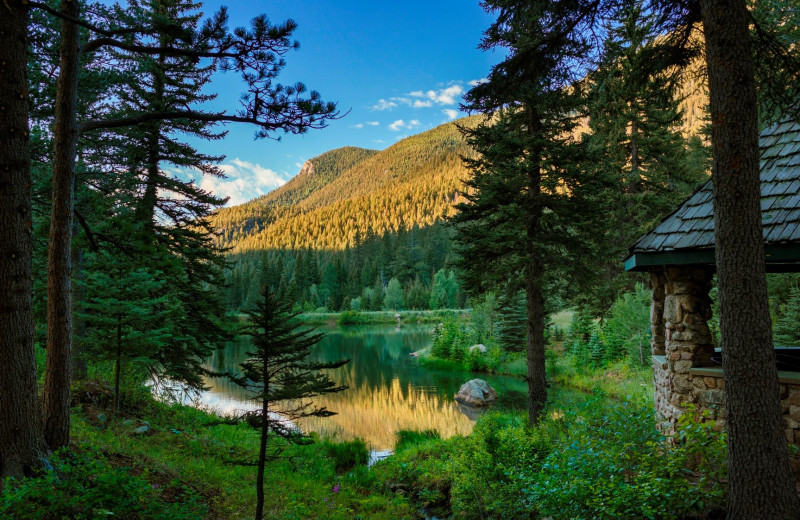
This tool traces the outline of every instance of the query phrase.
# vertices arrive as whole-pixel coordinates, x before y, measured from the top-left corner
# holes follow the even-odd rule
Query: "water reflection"
[[[298,426],[307,431],[315,431],[324,436],[345,440],[357,437],[364,439],[374,450],[389,450],[394,448],[396,431],[435,429],[444,437],[469,433],[477,416],[474,410],[463,412],[452,398],[460,385],[475,376],[465,372],[430,370],[420,366],[409,354],[430,344],[429,328],[419,326],[397,327],[376,326],[326,329],[327,335],[312,352],[312,359],[323,361],[350,359],[350,363],[331,372],[334,380],[349,387],[345,392],[315,398],[314,403],[338,413],[330,418],[310,418]],[[256,408],[241,388],[223,379],[215,378],[205,381],[210,390],[202,395],[203,403],[224,413]],[[207,367],[216,371],[238,371],[238,364],[246,359],[249,347],[248,338],[242,337],[208,359]],[[481,376],[499,390],[501,406],[508,408],[524,408],[525,383],[518,379],[487,376]]]

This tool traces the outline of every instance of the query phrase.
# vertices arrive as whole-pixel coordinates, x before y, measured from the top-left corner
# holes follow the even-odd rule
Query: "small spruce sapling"
[[[292,311],[294,303],[287,299],[279,299],[269,287],[264,287],[254,310],[248,312],[249,319],[243,330],[251,337],[252,351],[248,352],[248,359],[240,365],[243,372],[243,377],[234,378],[235,382],[250,392],[250,397],[261,404],[261,408],[245,414],[241,419],[260,430],[260,445],[257,466],[257,495],[256,520],[263,518],[264,493],[264,468],[267,457],[274,458],[280,451],[280,445],[269,444],[270,434],[278,436],[291,443],[304,444],[312,440],[296,426],[297,421],[307,417],[326,417],[336,414],[323,407],[318,409],[309,399],[319,395],[343,391],[348,387],[335,384],[326,371],[340,367],[350,360],[341,360],[332,362],[312,361],[308,359],[312,347],[318,343],[324,335],[301,325],[296,319],[299,313]]]

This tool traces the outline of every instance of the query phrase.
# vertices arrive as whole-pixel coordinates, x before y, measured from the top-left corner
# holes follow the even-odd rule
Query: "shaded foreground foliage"
[[[542,421],[531,428],[521,415],[490,414],[482,418],[469,437],[444,440],[428,435],[398,447],[398,454],[375,467],[381,482],[390,489],[404,489],[415,500],[437,510],[437,514],[469,519],[492,518],[516,519],[545,518],[561,519],[584,518],[628,519],[649,518],[690,518],[716,515],[725,502],[726,456],[725,436],[714,432],[694,414],[687,414],[683,420],[683,432],[674,447],[668,447],[663,438],[655,429],[649,404],[638,402],[610,403],[600,393],[579,406],[560,407],[551,403]]]

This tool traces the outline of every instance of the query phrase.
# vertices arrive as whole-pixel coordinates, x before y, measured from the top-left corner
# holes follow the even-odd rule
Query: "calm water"
[[[435,429],[444,437],[470,433],[476,417],[475,410],[463,409],[453,398],[459,387],[471,378],[480,377],[488,381],[499,392],[498,407],[524,410],[526,386],[523,379],[485,375],[476,376],[468,372],[435,370],[420,366],[411,353],[431,345],[430,326],[372,326],[323,329],[328,333],[312,352],[312,359],[330,361],[350,358],[349,364],[332,371],[333,380],[350,387],[343,392],[315,398],[313,402],[338,413],[330,418],[308,418],[300,427],[307,431],[315,431],[324,436],[345,440],[357,437],[364,439],[374,451],[393,450],[396,431]],[[205,382],[211,389],[200,397],[203,403],[223,412],[257,408],[241,388],[221,379],[209,379]],[[217,371],[234,370],[246,359],[249,346],[248,339],[243,337],[217,352],[208,362],[208,367]]]

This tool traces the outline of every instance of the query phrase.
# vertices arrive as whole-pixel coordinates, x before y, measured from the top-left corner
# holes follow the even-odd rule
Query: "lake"
[[[452,398],[462,384],[476,377],[484,379],[498,391],[499,397],[496,407],[525,410],[527,387],[523,379],[503,376],[477,375],[464,371],[433,369],[423,366],[410,354],[430,345],[432,341],[431,325],[381,326],[362,327],[332,327],[320,329],[328,334],[312,351],[312,359],[328,361],[350,359],[349,363],[331,372],[335,383],[349,386],[344,392],[314,398],[315,404],[338,413],[329,418],[309,418],[299,425],[305,431],[314,431],[325,437],[343,440],[362,438],[375,453],[394,449],[396,432],[403,430],[418,430],[435,429],[444,437],[468,434],[474,425],[475,410],[464,409]],[[201,403],[224,413],[257,408],[241,388],[223,379],[209,378],[206,383],[210,390],[200,396]],[[247,337],[242,337],[217,352],[207,363],[207,368],[217,371],[235,371],[246,358],[250,345]]]

